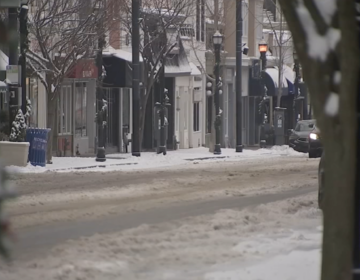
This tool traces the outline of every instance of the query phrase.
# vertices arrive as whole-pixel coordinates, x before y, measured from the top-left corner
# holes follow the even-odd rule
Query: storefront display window
[[[86,113],[87,108],[86,103],[87,105],[87,90],[86,83],[76,83],[75,86],[75,131],[76,137],[86,137],[87,135],[87,111]]]

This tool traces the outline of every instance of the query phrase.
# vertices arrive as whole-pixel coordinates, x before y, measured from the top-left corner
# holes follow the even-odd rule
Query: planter
[[[26,166],[28,161],[29,145],[31,145],[27,142],[16,142],[0,141],[0,156],[1,160],[5,163],[6,166]]]

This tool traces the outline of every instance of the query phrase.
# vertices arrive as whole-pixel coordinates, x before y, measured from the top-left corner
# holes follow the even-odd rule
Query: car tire
[[[317,158],[318,156],[318,152],[317,151],[309,150],[309,158]]]

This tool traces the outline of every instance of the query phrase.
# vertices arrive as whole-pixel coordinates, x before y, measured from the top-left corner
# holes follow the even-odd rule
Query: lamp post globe
[[[266,68],[266,54],[268,50],[268,45],[264,39],[263,39],[259,42],[258,46],[260,54],[260,58],[262,63],[262,70],[265,70]]]
[[[221,33],[218,31],[216,31],[213,36],[213,42],[215,46],[221,46],[223,41],[223,37]]]
[[[294,63],[296,61],[298,61],[298,56],[296,51],[294,49],[293,54]]]
[[[258,46],[260,54],[265,54],[266,56],[266,52],[268,51],[268,45],[264,39],[263,39],[259,42]]]

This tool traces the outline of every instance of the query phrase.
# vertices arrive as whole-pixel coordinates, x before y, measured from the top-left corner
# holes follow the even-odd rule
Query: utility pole
[[[243,152],[242,137],[242,46],[243,25],[242,10],[242,0],[237,0],[236,3],[236,152]]]
[[[10,39],[9,50],[9,66],[13,66],[18,65],[19,57],[18,46],[19,48],[18,27],[18,8],[9,8],[8,13],[9,11],[9,35]],[[19,84],[10,84],[9,87],[10,96],[9,105],[9,124],[11,130],[13,120],[14,120],[16,115],[19,108]]]
[[[21,65],[21,76],[22,106],[22,110],[24,115],[26,114],[27,106],[26,85],[26,52],[28,48],[28,28],[27,24],[28,18],[28,8],[27,3],[21,6],[20,15],[20,48],[21,56],[19,60],[19,65]]]
[[[219,14],[219,0],[214,0],[214,24],[215,32],[218,31]]]
[[[139,62],[140,50],[140,22],[139,24],[140,16],[140,0],[132,0],[132,97],[133,95],[132,103],[132,119],[133,129],[132,138],[132,156],[140,157],[140,151],[140,66]]]
[[[303,111],[302,113],[299,109],[298,111],[298,103],[301,99],[299,86],[300,78],[300,69],[299,60],[296,52],[295,49],[293,53],[294,67],[295,76],[294,87],[295,93],[294,93],[293,112],[293,127],[295,127],[296,123],[300,120],[298,117],[299,114],[303,115]],[[306,119],[304,117],[304,115],[302,119]]]
[[[277,103],[277,107],[280,108],[281,106],[282,89],[283,73],[283,62],[284,62],[282,49],[283,37],[283,14],[281,10],[282,9],[279,9],[280,17],[280,32],[278,44],[279,44],[279,61],[278,68],[279,73],[278,80],[278,90]],[[270,109],[273,110],[273,108]]]

